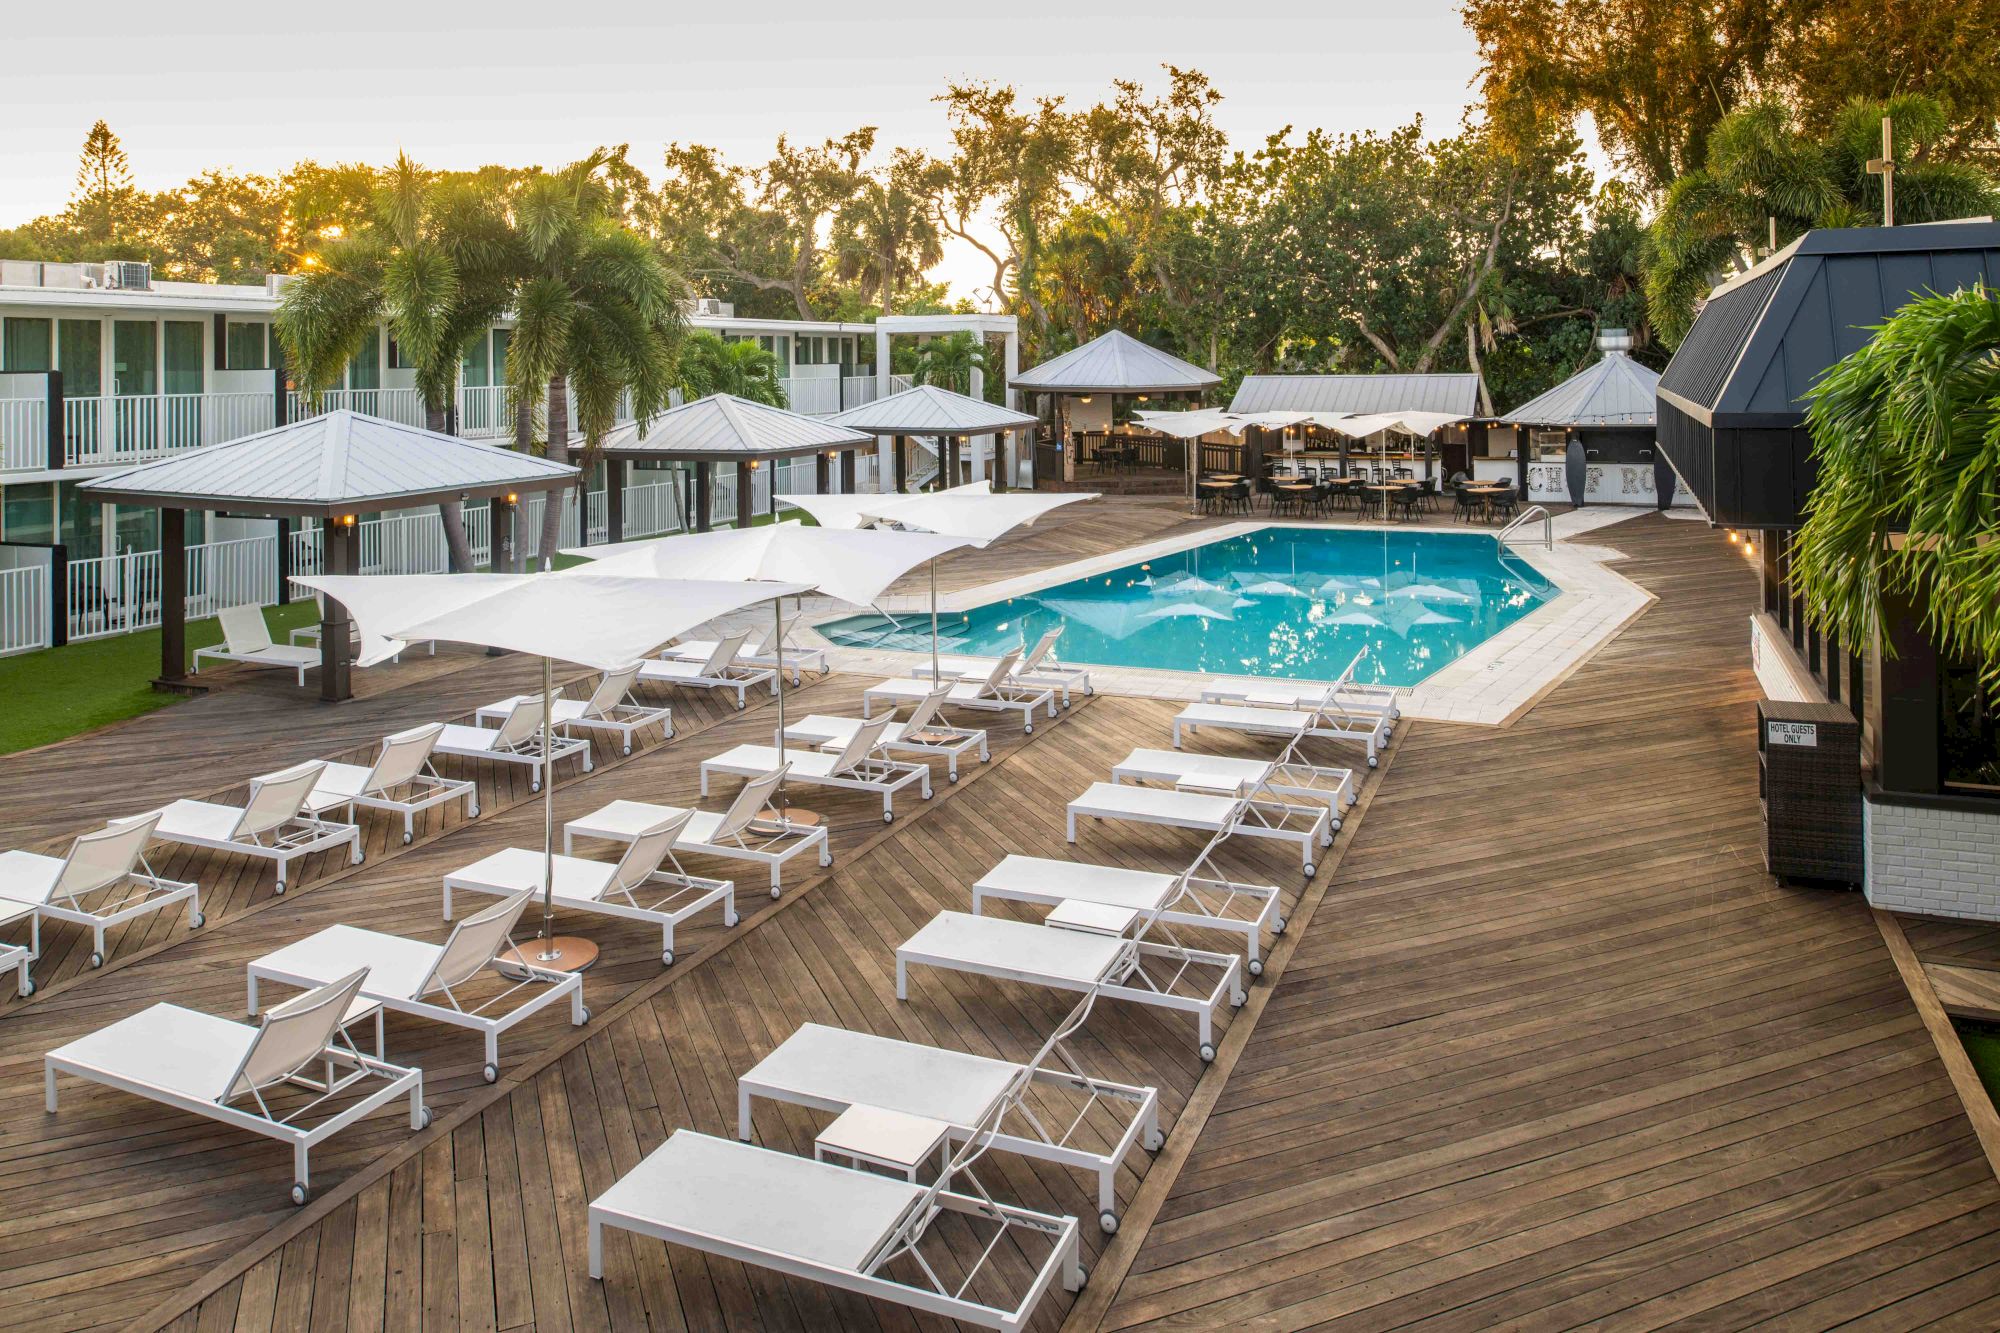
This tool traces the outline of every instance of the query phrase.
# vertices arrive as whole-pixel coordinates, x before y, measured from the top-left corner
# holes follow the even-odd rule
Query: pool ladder
[[[1526,509],[1507,524],[1496,536],[1496,549],[1504,550],[1510,536],[1539,516],[1542,524],[1542,538],[1545,548],[1552,550],[1553,542],[1552,515],[1543,505],[1535,504]]]

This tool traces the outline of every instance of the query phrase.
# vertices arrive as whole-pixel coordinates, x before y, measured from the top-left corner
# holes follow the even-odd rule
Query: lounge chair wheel
[[[98,952],[92,952],[89,957],[88,962],[90,968],[95,969],[99,968],[103,965],[104,957],[102,953]]]
[[[189,925],[191,929],[198,929],[204,926],[206,921],[205,914],[196,911],[191,917],[189,921]]]
[[[948,781],[953,784],[956,784],[959,780],[959,776],[956,772],[948,773]]]
[[[1309,861],[1305,863],[1303,868],[1305,876],[1309,879],[1316,873],[1316,865]]]
[[[295,1206],[303,1206],[310,1197],[310,1190],[304,1184],[294,1184],[291,1190],[290,1197]]]
[[[781,894],[781,890],[779,886],[773,885],[769,891],[770,897],[774,900],[778,900]]]
[[[1203,1063],[1212,1063],[1216,1057],[1216,1051],[1213,1043],[1203,1043],[1199,1049],[1199,1056]]]
[[[1116,1214],[1111,1212],[1100,1213],[1099,1222],[1101,1231],[1107,1235],[1115,1234],[1118,1229],[1118,1218]]]
[[[403,836],[403,841],[404,845],[409,845],[413,840],[413,833],[406,832]]]
[[[1285,933],[1289,923],[1287,918],[1280,916],[1275,919],[1273,923],[1273,931],[1274,935],[1281,935]]]
[[[1379,767],[1379,760],[1377,756],[1371,755],[1368,759],[1368,765],[1371,769]]]
[[[663,950],[661,958],[663,966],[671,966],[674,961],[674,953],[670,950]]]
[[[426,1105],[420,1110],[420,1129],[427,1128],[431,1125],[433,1118],[433,1114],[431,1108]]]
[[[531,780],[531,792],[540,792],[541,784],[539,780]]]
[[[1261,959],[1249,960],[1248,967],[1248,971],[1252,977],[1261,977],[1264,973],[1264,965]]]
[[[286,891],[286,885],[282,881],[278,881],[273,889],[276,896],[283,896]]]
[[[894,814],[890,809],[883,812],[883,822],[888,823],[893,822]]]
[[[482,1067],[482,1079],[489,1084],[497,1082],[499,1070],[496,1065],[489,1063]]]
[[[1153,1130],[1146,1137],[1143,1143],[1144,1148],[1150,1152],[1158,1152],[1164,1145],[1164,1135],[1157,1130]]]
[[[18,993],[21,998],[26,998],[33,995],[37,988],[37,984],[31,979],[22,984],[18,989]]]
[[[584,1007],[581,1012],[580,1024],[586,1024],[592,1019],[592,1012],[588,1007]]]
[[[747,701],[743,699],[739,698],[736,707],[738,711],[743,711],[747,706]]]

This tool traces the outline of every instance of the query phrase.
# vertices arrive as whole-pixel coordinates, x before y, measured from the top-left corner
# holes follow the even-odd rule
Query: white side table
[[[816,1137],[814,1158],[823,1162],[829,1153],[845,1157],[859,1165],[868,1164],[896,1172],[914,1184],[919,1167],[937,1153],[941,1169],[947,1164],[943,1151],[952,1128],[947,1123],[891,1110],[855,1104],[848,1107]]]

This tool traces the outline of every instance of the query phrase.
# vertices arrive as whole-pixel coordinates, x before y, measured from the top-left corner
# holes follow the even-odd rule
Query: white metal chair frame
[[[754,666],[743,660],[742,649],[748,632],[718,641],[714,651],[702,660],[683,659],[671,656],[671,648],[655,660],[669,667],[692,665],[696,670],[686,673],[668,672],[651,663],[641,663],[640,680],[680,687],[733,690],[736,694],[736,707],[740,711],[747,707],[747,690],[754,685],[768,683],[774,695],[779,691],[776,669]]]
[[[1361,683],[1354,680],[1354,675],[1368,651],[1364,646],[1334,680],[1318,687],[1293,691],[1291,699],[1311,701],[1331,689],[1343,698],[1349,711],[1356,713],[1385,712],[1392,722],[1401,718],[1399,702],[1402,687]],[[1201,702],[1242,702],[1268,692],[1272,697],[1283,696],[1285,682],[1242,678],[1216,677],[1205,684],[1200,695]]]
[[[1327,806],[1288,801],[1266,787],[1267,777],[1254,783],[1237,783],[1199,778],[1183,778],[1175,784],[1175,791],[1212,796],[1232,796],[1237,802],[1232,812],[1214,832],[1217,836],[1236,834],[1293,843],[1300,848],[1303,874],[1309,878],[1315,873],[1314,846],[1327,847],[1333,842],[1334,814]],[[1066,807],[1066,839],[1073,844],[1077,840],[1077,817],[1155,824],[1167,827],[1203,829],[1204,825],[1165,815],[1138,811],[1114,811],[1094,809],[1087,805],[1089,790]],[[1100,786],[1115,789],[1125,784],[1109,783]]]
[[[795,612],[784,617],[775,632],[762,630],[757,642],[749,644],[736,659],[740,663],[755,667],[779,667],[782,648],[783,665],[795,687],[802,684],[804,670],[823,671],[827,670],[827,654],[825,648],[802,646],[791,641],[801,616]],[[659,656],[664,660],[699,664],[708,661],[717,646],[718,640],[696,640],[673,644],[662,650]]]
[[[256,666],[277,667],[295,672],[298,685],[303,688],[305,672],[321,666],[319,653],[274,643],[260,607],[246,604],[219,610],[217,618],[224,635],[224,643],[196,649],[191,658],[191,674],[198,674],[203,658]]]
[[[354,821],[357,807],[402,813],[404,825],[403,840],[406,845],[414,840],[414,816],[428,809],[462,798],[467,819],[479,815],[477,782],[471,779],[447,779],[436,773],[432,759],[437,738],[443,734],[445,723],[432,723],[387,736],[374,764],[359,777],[356,791],[331,793],[321,800],[318,789],[308,795],[305,808],[313,816],[335,809],[346,809],[350,822]],[[359,770],[359,765],[327,763],[324,780]],[[398,751],[422,742],[421,758],[413,764]]]
[[[831,755],[828,773],[806,772],[777,747],[742,746],[702,761],[699,770],[700,793],[707,797],[712,773],[753,777],[769,771],[764,765],[774,760],[790,772],[790,781],[805,785],[864,791],[880,795],[884,822],[893,822],[895,793],[916,782],[922,799],[929,800],[933,795],[928,764],[892,759],[882,738],[892,719],[884,718],[870,722],[851,735],[838,751],[820,750],[814,756]]]
[[[595,769],[590,741],[564,736],[550,736],[546,771],[543,766],[541,729],[542,701],[539,695],[520,696],[496,729],[476,726],[462,730],[492,733],[494,737],[485,749],[452,744],[450,723],[435,746],[433,753],[468,759],[489,759],[527,765],[531,771],[531,791],[540,791],[544,782],[553,781],[552,768],[563,760],[580,757],[582,770],[587,773]]]
[[[214,1100],[201,1099],[62,1054],[65,1047],[45,1054],[45,1108],[50,1115],[58,1111],[57,1074],[68,1074],[289,1144],[294,1154],[293,1203],[303,1205],[310,1196],[309,1149],[397,1098],[408,1095],[413,1133],[429,1125],[432,1115],[423,1102],[421,1069],[402,1067],[361,1053],[345,1031],[345,1017],[366,976],[359,971],[268,1010],[225,1092]],[[306,1116],[364,1079],[379,1079],[384,1084],[312,1125],[302,1124]],[[259,1062],[263,1045],[302,1026],[314,1037],[308,1048]],[[281,1116],[273,1111],[264,1093],[287,1084],[319,1095]],[[324,1065],[324,1078],[313,1079],[302,1072],[312,1065]],[[231,1104],[246,1097],[256,1106],[254,1111]]]
[[[33,956],[27,946],[0,944],[0,971],[15,970],[17,974],[16,991],[23,999],[34,993],[35,985],[31,975]]]
[[[45,897],[38,901],[0,897],[0,916],[6,916],[16,904],[30,913],[30,942],[27,948],[27,961],[39,960],[42,953],[42,923],[45,918],[85,927],[92,932],[91,968],[100,967],[108,956],[105,931],[185,900],[190,929],[199,929],[204,923],[197,883],[168,880],[154,872],[145,852],[158,820],[158,814],[110,823],[103,829],[76,837]],[[109,864],[91,868],[85,864],[100,843],[114,843],[125,839],[130,846],[113,856],[114,871]],[[137,891],[95,908],[84,905],[86,900],[121,886],[131,886]],[[23,965],[21,995],[31,994],[34,988]],[[73,873],[83,875],[85,883],[71,883]],[[29,856],[34,854],[10,853],[0,858]],[[53,859],[34,857],[39,864]]]
[[[1023,683],[1011,676],[1019,655],[1018,651],[1005,654],[983,678],[968,678],[955,681],[944,706],[996,712],[1017,712],[1021,714],[1024,734],[1033,734],[1035,710],[1045,707],[1051,721],[1057,716],[1057,693],[1054,688]],[[894,707],[913,700],[911,685],[921,683],[913,678],[888,680],[864,690],[862,698],[863,719],[870,719],[877,699],[887,699]]]
[[[705,842],[679,837],[674,845],[681,851],[749,861],[769,866],[771,898],[780,898],[783,866],[798,854],[816,846],[821,869],[832,865],[829,832],[825,825],[809,826],[794,823],[770,802],[781,786],[790,768],[789,763],[753,778],[740,789]],[[564,855],[570,854],[575,838],[582,837],[624,842],[636,835],[593,825],[588,814],[564,825]],[[650,807],[666,813],[674,807]]]
[[[362,864],[364,853],[358,825],[323,819],[304,812],[304,803],[324,770],[324,761],[312,761],[251,780],[249,796],[244,807],[215,807],[240,809],[239,821],[228,837],[220,839],[156,827],[154,837],[164,841],[270,859],[276,865],[276,892],[283,895],[287,886],[287,873],[291,860],[346,844],[350,846],[350,864]],[[288,813],[279,819],[258,811],[264,792],[276,787]],[[177,806],[210,807],[212,802],[177,802],[156,812],[164,825]]]
[[[635,662],[617,670],[604,672],[587,700],[554,699],[551,711],[558,734],[567,734],[567,728],[608,731],[619,736],[623,754],[631,754],[637,732],[655,724],[662,726],[663,740],[673,738],[672,708],[631,702],[630,695],[644,664]],[[513,707],[524,700],[539,703],[535,695],[518,695],[483,706],[474,717],[483,726],[504,718]]]
[[[1044,632],[1032,649],[1018,648],[1019,659],[1009,674],[1009,681],[1026,686],[1047,686],[1057,689],[1062,707],[1071,707],[1073,688],[1088,696],[1094,692],[1087,667],[1063,664],[1057,658],[1054,650],[1063,633],[1063,627],[1059,626]],[[939,677],[955,680],[980,680],[990,672],[994,659],[946,656],[938,660]],[[921,665],[910,668],[911,677],[930,676],[930,667]]]
[[[1277,735],[1360,741],[1365,745],[1368,767],[1379,767],[1379,751],[1390,745],[1395,720],[1386,712],[1353,713],[1338,701],[1338,691],[1330,686],[1324,695],[1295,709],[1277,709],[1245,704],[1194,704],[1175,716],[1172,726],[1173,747],[1182,748],[1183,731],[1196,733],[1202,725],[1253,735]],[[1190,714],[1203,707],[1231,708],[1236,711],[1226,720],[1204,719]]]
[[[941,685],[913,707],[910,717],[901,723],[892,720],[881,736],[883,751],[946,758],[948,782],[958,782],[960,757],[976,750],[981,763],[990,762],[990,751],[986,729],[955,727],[936,718],[950,689]],[[779,741],[813,745],[823,750],[842,746],[855,731],[870,724],[868,719],[835,718],[811,715],[787,726]],[[834,722],[853,725],[823,729],[819,724]]]

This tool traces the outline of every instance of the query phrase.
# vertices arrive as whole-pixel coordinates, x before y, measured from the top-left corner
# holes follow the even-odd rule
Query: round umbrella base
[[[795,826],[809,828],[818,826],[822,821],[822,817],[818,812],[805,808],[787,806],[781,812],[786,821]]]
[[[505,975],[516,977],[525,975],[520,966],[524,963],[541,970],[568,973],[582,972],[598,961],[599,949],[594,943],[581,937],[556,936],[548,941],[538,937],[514,948],[501,952],[494,962]]]

